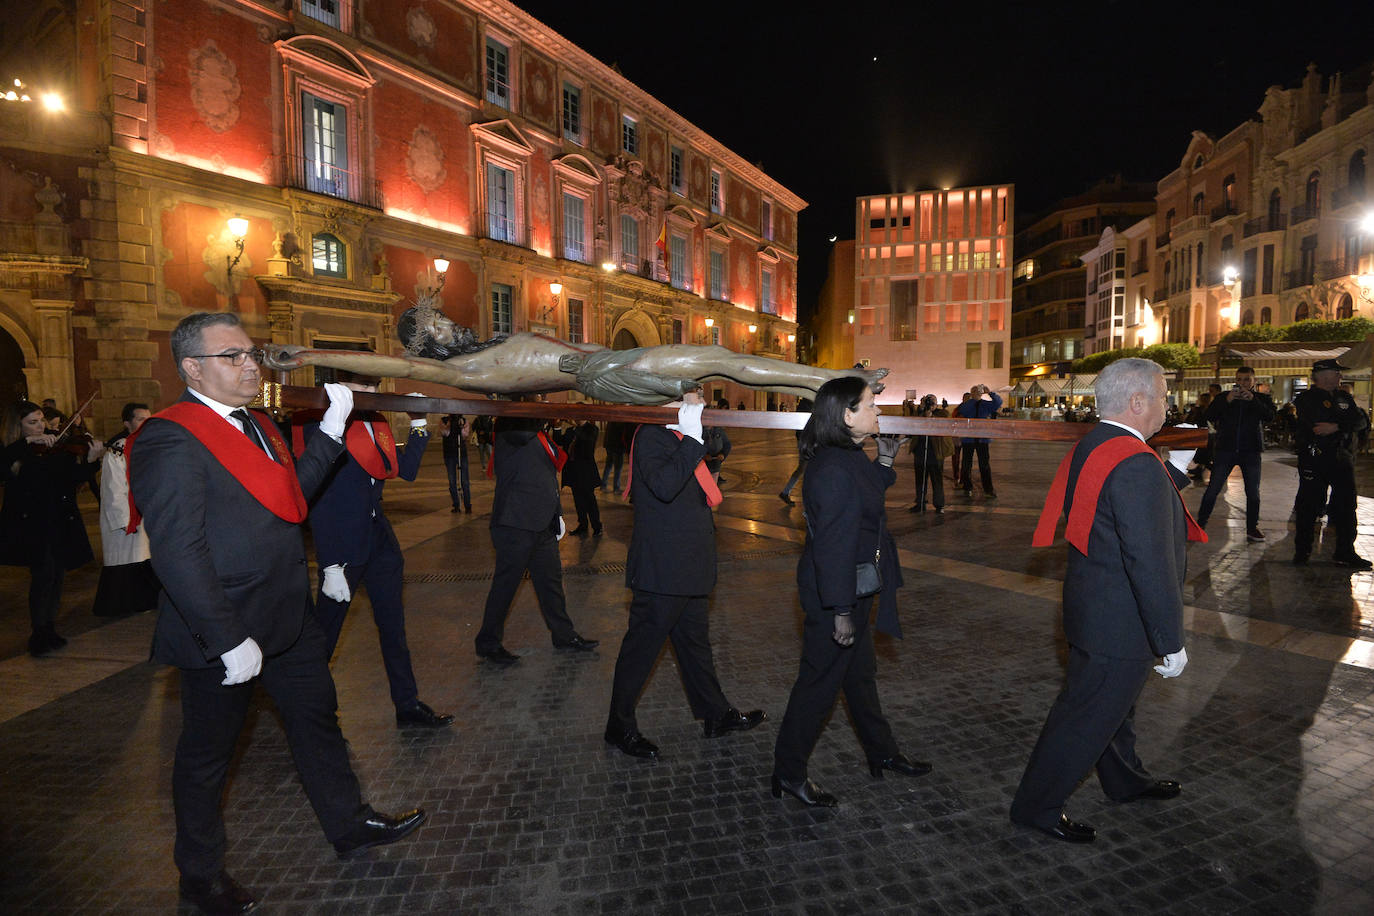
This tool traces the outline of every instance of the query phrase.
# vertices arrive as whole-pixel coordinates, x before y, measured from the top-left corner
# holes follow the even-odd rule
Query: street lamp
[[[557,309],[563,288],[562,282],[554,281],[549,284],[549,288],[551,295],[551,304],[544,306],[540,314],[540,321],[548,321],[552,319]]]
[[[437,278],[436,285],[422,291],[423,296],[430,299],[437,299],[443,288],[450,265],[450,260],[437,255],[432,260],[432,266]]]
[[[1229,265],[1223,269],[1223,285],[1226,289],[1230,298],[1228,308],[1222,312],[1222,316],[1234,324],[1238,318],[1239,307],[1237,301],[1238,297],[1235,289],[1239,281],[1239,272],[1236,267]]]

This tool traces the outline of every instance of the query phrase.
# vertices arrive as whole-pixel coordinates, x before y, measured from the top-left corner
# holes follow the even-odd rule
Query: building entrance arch
[[[23,351],[17,341],[4,328],[0,326],[0,398],[7,404],[26,399],[28,395],[27,381],[23,370],[26,364]]]
[[[623,350],[638,347],[647,347],[656,346],[662,343],[656,325],[650,316],[638,309],[632,309],[620,317],[616,322],[611,334],[612,350]]]

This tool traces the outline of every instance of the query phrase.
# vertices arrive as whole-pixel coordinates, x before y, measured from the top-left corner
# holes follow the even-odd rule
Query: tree
[[[1187,343],[1161,343],[1142,348],[1124,348],[1099,352],[1074,361],[1072,371],[1076,374],[1089,374],[1098,372],[1111,363],[1123,358],[1134,357],[1150,359],[1169,371],[1199,365],[1200,355],[1196,348]]]
[[[1276,341],[1285,339],[1286,327],[1273,325],[1257,325],[1251,324],[1241,326],[1222,336],[1220,343],[1223,345],[1242,342],[1255,342]]]
[[[1374,322],[1367,318],[1358,317],[1336,320],[1308,319],[1286,326],[1284,339],[1292,341],[1363,341],[1367,335],[1374,332]]]

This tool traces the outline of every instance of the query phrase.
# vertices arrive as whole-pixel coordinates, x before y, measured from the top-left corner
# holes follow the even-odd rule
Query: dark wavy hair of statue
[[[454,356],[477,352],[502,343],[507,338],[500,336],[480,343],[470,329],[455,325],[456,336],[452,345],[440,344],[422,330],[417,315],[419,307],[412,307],[404,312],[397,320],[397,334],[400,341],[407,349],[419,356],[442,361]]]

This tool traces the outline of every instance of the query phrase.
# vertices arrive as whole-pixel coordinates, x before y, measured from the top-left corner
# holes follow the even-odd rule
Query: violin
[[[57,433],[53,443],[30,443],[30,447],[36,455],[69,454],[76,456],[80,461],[88,461],[91,457],[91,450],[95,443],[94,438],[83,428],[76,425],[80,419],[82,413],[96,398],[98,394],[93,394],[77,410],[67,422]]]

